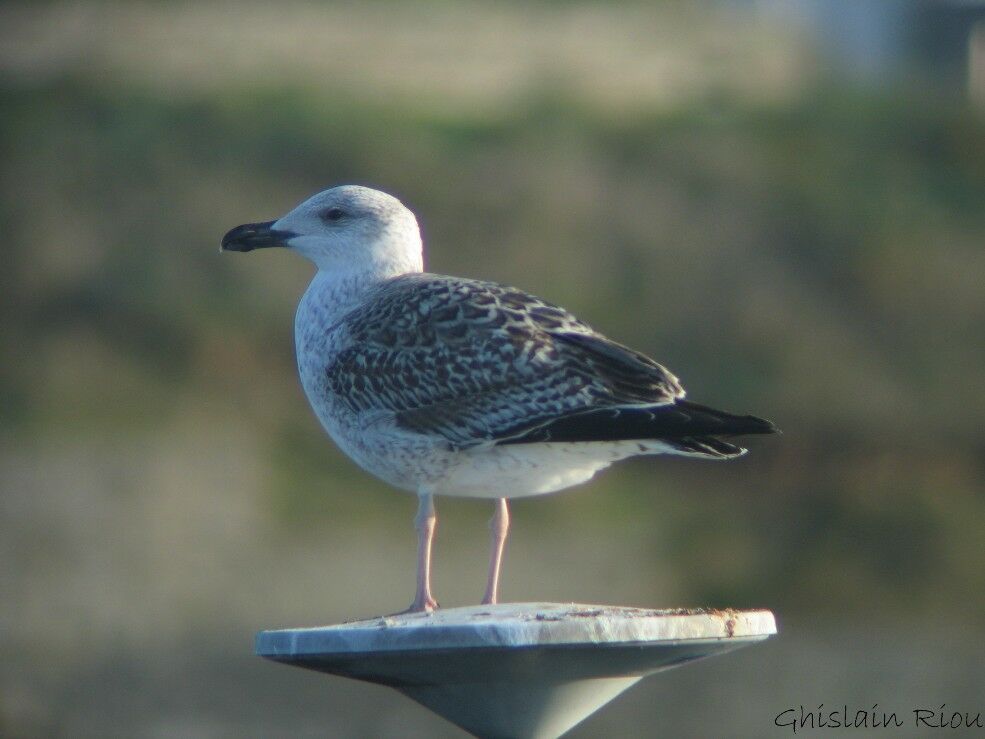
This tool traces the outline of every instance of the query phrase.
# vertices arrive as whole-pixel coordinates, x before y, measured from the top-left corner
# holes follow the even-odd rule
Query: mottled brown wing
[[[606,339],[565,310],[516,289],[492,283],[425,274],[395,278],[344,321],[351,341],[326,371],[331,390],[354,412],[391,411],[402,428],[424,434],[437,435],[459,448],[511,439],[560,417],[589,410],[638,405],[651,406],[666,404],[684,395],[674,375],[645,356]]]

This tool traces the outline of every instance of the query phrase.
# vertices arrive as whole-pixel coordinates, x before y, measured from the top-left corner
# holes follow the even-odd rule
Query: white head
[[[283,246],[296,251],[310,260],[321,270],[337,273],[377,275],[383,277],[423,271],[422,243],[416,217],[399,200],[383,192],[361,186],[345,185],[316,194],[276,221],[242,225],[229,231],[222,239],[222,250],[249,251],[257,248]]]

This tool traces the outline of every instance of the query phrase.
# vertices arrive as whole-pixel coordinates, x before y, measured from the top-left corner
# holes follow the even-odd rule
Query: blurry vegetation
[[[0,624],[5,658],[0,674],[0,736],[436,736],[442,726],[398,695],[260,663],[248,649],[256,628],[333,622],[398,610],[410,599],[414,570],[413,498],[374,481],[335,449],[312,416],[295,375],[291,318],[311,267],[288,253],[218,254],[219,237],[234,224],[276,217],[324,186],[356,181],[394,193],[419,215],[432,270],[512,283],[570,308],[613,338],[653,355],[681,377],[693,400],[774,419],[785,435],[751,440],[749,457],[726,465],[658,457],[620,464],[578,490],[516,502],[502,585],[504,599],[773,608],[782,637],[719,664],[689,668],[639,691],[574,733],[583,736],[636,736],[643,725],[667,736],[765,736],[778,709],[799,705],[940,705],[976,711],[985,662],[977,644],[985,611],[985,339],[985,117],[924,68],[907,83],[850,82],[825,73],[887,50],[878,36],[895,3],[400,2],[76,2],[0,3]],[[485,571],[488,503],[442,498],[435,558],[437,596],[447,607],[476,601]],[[841,44],[847,28],[876,34],[847,57]]]
[[[395,192],[420,215],[433,270],[509,281],[568,306],[610,335],[656,356],[681,375],[695,399],[774,418],[786,435],[758,443],[747,461],[721,467],[670,460],[642,461],[602,476],[585,510],[615,531],[627,521],[665,518],[651,556],[686,573],[681,601],[845,610],[901,606],[914,614],[943,609],[956,597],[985,609],[981,521],[985,518],[982,367],[985,362],[985,125],[964,108],[903,98],[881,99],[831,89],[766,107],[719,99],[614,118],[550,93],[493,119],[362,101],[326,90],[319,96],[283,89],[167,98],[142,91],[65,78],[33,89],[7,84],[2,89],[4,268],[0,270],[2,423],[8,439],[94,433],[111,437],[159,428],[183,397],[224,408],[232,407],[261,434],[269,512],[284,524],[380,515],[357,496],[331,496],[325,488],[380,488],[332,450],[299,398],[293,365],[290,317],[308,270],[285,254],[220,257],[215,246],[225,227],[276,216],[313,191],[340,182],[362,182]],[[565,501],[552,499],[519,504],[548,520]]]

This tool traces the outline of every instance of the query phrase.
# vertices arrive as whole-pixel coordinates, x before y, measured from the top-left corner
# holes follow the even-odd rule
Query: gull
[[[340,449],[366,471],[419,497],[415,525],[418,535],[416,595],[408,612],[432,611],[439,606],[431,591],[431,551],[436,523],[434,495],[493,499],[492,544],[483,604],[496,604],[502,559],[509,523],[508,499],[555,492],[586,481],[616,461],[639,455],[668,454],[719,460],[739,457],[747,451],[724,439],[735,435],[775,433],[773,423],[751,415],[733,415],[685,400],[685,389],[671,372],[647,356],[611,340],[560,307],[515,288],[491,282],[423,272],[423,244],[415,215],[393,196],[364,186],[344,185],[317,193],[278,220],[237,226],[224,235],[220,249],[241,252],[283,246],[309,259],[318,269],[298,305],[295,321],[296,354],[301,383],[315,415]]]

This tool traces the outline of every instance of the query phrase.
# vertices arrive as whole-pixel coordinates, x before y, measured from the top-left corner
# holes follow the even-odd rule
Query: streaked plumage
[[[328,387],[354,414],[380,408],[394,412],[396,425],[405,430],[440,437],[458,450],[515,439],[561,416],[597,408],[609,408],[635,404],[667,404],[684,393],[674,376],[652,360],[607,340],[566,311],[520,291],[492,283],[426,274],[395,277],[367,296],[366,302],[342,319],[350,341],[327,368]]]

